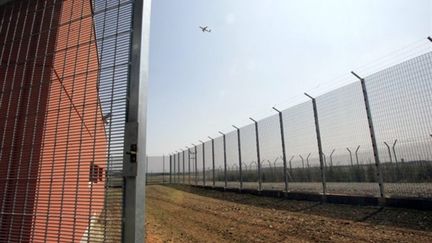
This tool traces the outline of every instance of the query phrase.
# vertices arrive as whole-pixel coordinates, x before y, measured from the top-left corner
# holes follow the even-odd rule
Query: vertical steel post
[[[262,182],[261,167],[260,150],[259,137],[258,122],[252,118],[248,118],[253,121],[255,125],[256,145],[257,158],[258,176],[258,190],[261,191],[262,189]]]
[[[235,128],[237,132],[238,152],[239,166],[239,176],[240,190],[244,189],[243,188],[243,182],[242,167],[242,163],[241,146],[241,142],[240,129],[237,127],[233,125],[234,129]]]
[[[165,156],[164,155],[162,156],[163,162],[163,173],[162,171],[163,179],[162,184],[165,184]]]
[[[185,152],[183,149],[182,154],[183,168],[183,184],[185,184],[185,174],[186,176],[185,169]]]
[[[214,140],[213,138],[209,136],[208,138],[211,139],[212,147],[212,184],[214,188],[215,186],[215,160],[214,145]]]
[[[198,185],[198,173],[197,158],[197,147],[198,146],[194,145],[194,156],[195,164],[194,162],[195,166],[194,165],[195,169],[194,172],[195,178],[195,185]]]
[[[145,192],[146,170],[145,166],[146,146],[147,90],[148,74],[149,38],[151,0],[144,0],[142,1],[135,1],[133,5],[132,24],[132,28],[129,65],[128,88],[126,110],[124,142],[124,152],[123,167],[124,179],[123,208],[122,241],[127,243],[136,242],[145,242]]]
[[[347,146],[346,150],[349,152],[350,156],[350,162],[352,168],[353,166],[353,160],[352,156],[352,152]]]
[[[191,166],[190,161],[191,163],[190,158],[190,152],[191,154],[189,147],[187,147],[188,153],[188,183],[190,186],[191,182],[191,175],[190,164]]]
[[[173,153],[173,166],[174,170],[173,175],[173,179],[174,183],[177,183],[177,172],[178,170],[176,160],[176,155],[177,154]]]
[[[178,183],[179,185],[181,180],[180,179],[181,173],[180,158],[180,152],[177,152],[178,161],[177,159],[178,165]]]
[[[203,164],[202,163],[203,168],[203,186],[207,185],[206,184],[205,173],[205,144],[202,140],[198,140],[202,143],[202,156],[203,160],[202,158]]]
[[[172,184],[172,159],[170,154],[169,157],[169,183]]]
[[[360,166],[359,165],[358,152],[360,148],[360,146],[359,144],[355,151],[356,162],[358,169]]]
[[[395,147],[398,140],[399,139],[395,139],[393,144],[392,147],[394,157],[396,165],[398,163],[397,154],[396,156],[396,151]]]
[[[224,165],[224,188],[227,188],[227,167],[226,150],[226,135],[220,131],[219,132],[223,137],[223,149]]]
[[[317,141],[319,156],[320,164],[321,176],[323,191],[324,198],[326,194],[326,181],[325,172],[323,155],[322,148],[321,138],[319,124],[317,107],[316,103],[316,99],[306,93],[303,93],[312,100],[314,116],[316,132]]]
[[[272,108],[277,112],[278,112],[279,117],[279,121],[281,138],[282,153],[284,174],[285,192],[288,192],[288,184],[287,167],[287,163],[285,146],[284,129],[282,112],[274,107]]]
[[[381,167],[376,139],[373,123],[370,107],[368,95],[365,80],[352,71],[351,72],[352,74],[360,80],[362,88],[363,95],[368,122],[369,127],[372,146],[374,155],[375,163],[377,170],[378,183],[379,185],[381,198],[384,198],[384,186],[382,174]]]

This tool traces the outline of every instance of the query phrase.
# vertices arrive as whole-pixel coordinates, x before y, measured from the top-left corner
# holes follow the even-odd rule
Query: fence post
[[[188,153],[188,183],[190,186],[191,182],[191,178],[190,163],[190,151],[189,147],[186,146]]]
[[[225,134],[220,131],[219,132],[223,137],[223,148],[224,164],[224,188],[227,188],[227,169],[226,152],[226,138]]]
[[[163,174],[163,179],[162,184],[165,184],[165,157],[163,154],[162,158],[163,156],[163,171],[162,176]]]
[[[352,71],[351,72],[354,76],[360,80],[362,89],[365,106],[368,122],[371,140],[374,155],[375,163],[377,169],[378,185],[379,183],[380,192],[380,196],[382,200],[384,197],[384,186],[382,174],[380,161],[378,151],[373,123],[370,107],[369,102],[367,90],[365,80]]]
[[[183,149],[182,154],[183,168],[183,184],[185,184],[185,174],[186,176],[185,169],[185,152]]]
[[[318,148],[320,164],[321,176],[323,191],[324,200],[325,200],[326,192],[326,183],[325,170],[324,165],[322,148],[320,131],[319,124],[317,107],[315,98],[306,93],[303,93],[312,100],[314,116],[316,132]]]
[[[209,139],[211,139],[212,145],[212,182],[214,188],[215,186],[215,161],[214,146],[214,139],[212,137],[208,136]]]
[[[169,184],[172,184],[172,162],[171,155],[169,155]]]
[[[177,160],[178,164],[178,183],[179,185],[181,180],[180,179],[181,173],[180,158],[180,152],[177,152],[178,162]]]
[[[279,118],[280,131],[281,135],[282,153],[284,173],[285,192],[288,192],[288,184],[287,167],[287,163],[285,146],[284,131],[283,119],[282,112],[276,108],[275,107],[271,107],[277,112],[278,112]]]
[[[256,141],[257,158],[258,176],[258,190],[261,191],[262,189],[262,184],[261,167],[260,152],[259,139],[258,122],[252,118],[248,118],[253,121],[255,125]]]
[[[238,150],[239,166],[239,183],[240,181],[239,189],[242,190],[243,188],[243,183],[242,166],[241,148],[241,142],[240,129],[237,127],[233,125],[232,126],[236,129],[237,133]]]
[[[194,144],[193,143],[194,149],[194,166],[195,164],[194,168],[196,169],[194,169],[195,185],[198,185],[198,174],[197,159],[197,146]]]
[[[205,171],[205,144],[204,142],[200,140],[200,141],[202,144],[202,149],[203,165],[203,186],[207,185],[206,184]]]

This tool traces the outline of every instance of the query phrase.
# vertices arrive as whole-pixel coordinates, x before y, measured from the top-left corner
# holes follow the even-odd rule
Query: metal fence
[[[194,173],[195,168],[186,171],[177,170],[173,162],[181,151],[166,156],[163,173],[167,176],[166,183],[204,184],[229,188],[245,188],[261,190],[278,190],[324,194],[337,194],[382,197],[406,197],[432,199],[432,60],[431,43],[428,43],[428,52],[364,77],[352,72],[357,81],[316,97],[307,96],[309,100],[281,111],[274,107],[276,114],[259,121],[252,120],[252,124],[239,128],[235,127],[233,131],[185,150],[200,173],[204,159],[200,156],[201,146],[205,145],[205,178]],[[180,181],[175,179],[179,173],[194,178],[190,181]]]
[[[149,1],[67,0],[13,0],[0,2],[0,143],[0,242],[98,242],[143,241],[144,179],[144,163],[137,162],[136,153],[137,143],[144,145],[145,126],[138,128],[138,120],[144,124],[145,108],[145,99],[137,98],[145,95],[142,84],[145,80],[145,74],[139,72],[140,68],[146,70],[145,61],[148,33],[148,18],[143,21],[142,16],[148,17]],[[144,158],[145,146],[140,146],[137,158]]]

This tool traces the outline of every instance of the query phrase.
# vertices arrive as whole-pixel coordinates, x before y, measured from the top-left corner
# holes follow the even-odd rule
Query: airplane
[[[203,27],[199,26],[199,27],[202,31],[203,32],[211,32],[211,29],[208,29],[208,26]]]

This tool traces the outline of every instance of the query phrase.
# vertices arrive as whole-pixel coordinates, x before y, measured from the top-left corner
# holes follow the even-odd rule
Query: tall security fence
[[[432,199],[432,51],[432,43],[428,43],[427,52],[398,64],[363,77],[361,73],[351,72],[357,81],[316,97],[306,93],[307,101],[284,110],[279,110],[274,106],[275,115],[256,121],[251,117],[251,124],[240,128],[233,126],[233,131],[221,135],[186,149],[158,158],[149,159],[149,171],[157,172],[165,183],[181,183],[244,189],[275,190],[321,194],[336,194],[381,197],[404,197]],[[164,161],[163,172],[160,165]]]
[[[142,145],[137,152],[138,134],[144,136],[145,132],[142,127],[138,129],[138,111],[145,115],[145,110],[138,110],[139,106],[145,107],[144,100],[138,101],[139,94],[146,96],[140,85],[146,80],[138,70],[145,70],[140,55],[145,54],[146,42],[142,35],[148,36],[148,18],[143,22],[142,17],[147,15],[143,1],[73,0],[12,0],[0,2],[0,144],[0,242],[99,242],[142,241],[143,216],[144,200],[143,192],[144,167],[139,158],[144,158],[145,149]]]

